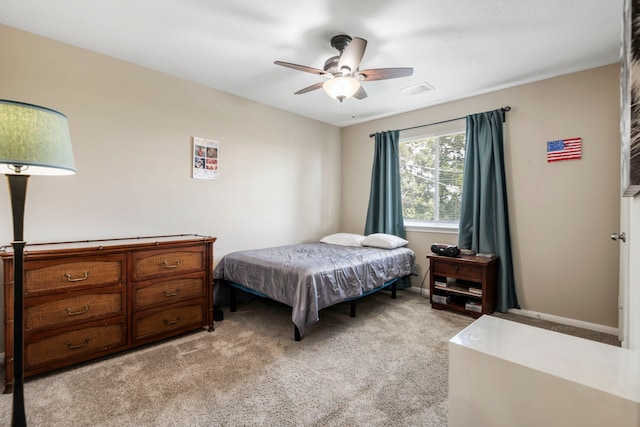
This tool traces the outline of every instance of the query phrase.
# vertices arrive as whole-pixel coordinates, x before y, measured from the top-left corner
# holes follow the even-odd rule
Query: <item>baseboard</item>
[[[404,290],[412,292],[417,293],[426,298],[429,298],[429,291],[428,287],[426,288],[422,288],[421,290],[420,286],[414,286],[412,285],[411,287],[402,289]]]
[[[545,320],[569,326],[577,327],[589,330],[608,334],[618,336],[619,332],[618,328],[592,323],[569,318],[523,309],[509,309],[507,312],[527,317]],[[421,290],[420,287],[413,286],[405,289],[417,293],[421,293],[422,297],[429,298],[429,289],[427,288]]]
[[[511,313],[528,317],[551,321],[560,324],[581,328],[612,335],[618,336],[618,328],[592,323],[569,318],[523,309],[509,309],[508,312]]]

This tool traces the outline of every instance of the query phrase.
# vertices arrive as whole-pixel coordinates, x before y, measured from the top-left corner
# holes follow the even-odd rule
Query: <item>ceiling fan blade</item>
[[[327,74],[326,71],[319,69],[311,67],[296,64],[280,61],[274,61],[274,64],[282,66],[300,71],[306,72],[319,75],[323,75]]]
[[[354,98],[359,99],[363,99],[367,97],[368,96],[365,90],[362,85],[361,85],[359,89],[353,96]]]
[[[367,41],[361,38],[355,37],[348,45],[341,54],[338,65],[338,69],[341,70],[345,67],[348,68],[350,73],[355,73],[359,66],[364,54],[367,45]]]
[[[364,81],[370,81],[379,80],[390,79],[409,76],[413,74],[413,68],[408,67],[406,68],[389,68],[371,69],[360,71],[357,73],[364,76]]]
[[[298,94],[302,94],[321,88],[324,82],[320,82],[302,89],[294,93],[297,95]]]

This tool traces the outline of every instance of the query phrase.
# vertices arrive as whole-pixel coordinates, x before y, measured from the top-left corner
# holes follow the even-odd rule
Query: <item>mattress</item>
[[[214,279],[231,282],[292,307],[292,320],[302,335],[307,327],[319,320],[319,310],[326,307],[364,295],[382,287],[394,279],[417,274],[414,251],[405,247],[390,249],[383,249],[368,247],[354,247],[315,242],[269,248],[240,251],[225,255],[214,268]]]

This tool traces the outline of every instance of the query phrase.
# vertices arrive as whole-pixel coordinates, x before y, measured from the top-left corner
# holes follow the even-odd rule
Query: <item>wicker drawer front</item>
[[[101,325],[65,332],[31,343],[26,344],[25,349],[25,369],[27,369],[58,360],[85,356],[89,354],[121,345],[126,345],[126,335],[123,322],[118,324]]]
[[[125,260],[123,256],[112,259],[87,259],[72,261],[61,259],[59,263],[50,261],[46,263],[39,262],[25,263],[25,293],[30,295],[44,292],[71,289],[82,287],[110,284],[116,284],[124,282],[124,270]]]
[[[434,266],[434,274],[442,276],[454,277],[467,280],[477,281],[481,281],[482,277],[482,267],[478,265],[474,265],[461,263],[452,263],[435,261]]]
[[[133,296],[133,306],[134,310],[138,310],[158,305],[169,304],[180,301],[206,296],[205,277],[205,273],[203,272],[172,279],[162,279],[153,281],[141,282],[136,283]]]
[[[25,327],[26,331],[54,326],[61,326],[85,321],[92,319],[103,317],[108,317],[125,313],[125,307],[122,289],[118,291],[107,293],[95,293],[83,294],[49,301],[37,302],[27,301],[25,305],[30,305],[25,308]]]
[[[133,254],[133,279],[138,280],[167,275],[177,274],[192,271],[204,270],[206,265],[205,247],[200,245],[193,247],[188,247],[180,249],[149,251],[139,252]]]
[[[134,339],[141,339],[150,336],[188,327],[192,327],[199,324],[204,325],[205,321],[205,306],[201,303],[178,307],[160,311],[147,315],[136,316],[135,320]]]

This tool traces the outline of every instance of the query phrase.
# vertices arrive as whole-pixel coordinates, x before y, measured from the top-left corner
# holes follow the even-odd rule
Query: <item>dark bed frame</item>
[[[396,300],[397,288],[397,282],[405,277],[399,277],[394,279],[393,279],[374,289],[368,291],[358,296],[345,299],[339,302],[350,302],[350,317],[356,317],[356,301],[359,299],[390,286],[391,288],[391,298]],[[269,296],[237,283],[225,280],[224,283],[229,284],[230,294],[230,311],[234,313],[237,309],[237,304],[236,291],[238,290],[264,298],[271,299]],[[302,337],[298,328],[294,323],[294,333],[295,341],[301,341]]]

